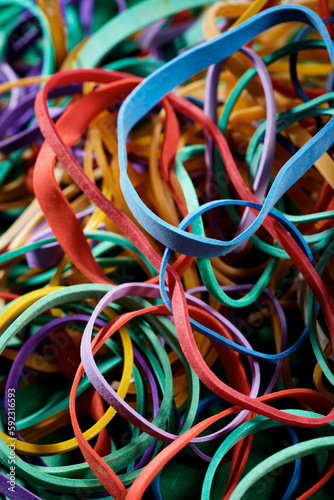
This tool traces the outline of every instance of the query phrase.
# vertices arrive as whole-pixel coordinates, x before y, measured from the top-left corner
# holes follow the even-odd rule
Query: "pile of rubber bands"
[[[0,500],[67,500],[82,499],[146,500],[332,499],[334,483],[334,121],[334,5],[326,0],[232,0],[215,3],[209,0],[0,0]]]

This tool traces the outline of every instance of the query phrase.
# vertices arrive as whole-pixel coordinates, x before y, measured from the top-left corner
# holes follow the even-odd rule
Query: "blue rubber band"
[[[309,9],[302,6],[286,5],[272,8],[263,12],[215,38],[189,50],[164,65],[138,85],[125,100],[120,109],[118,120],[118,133],[120,176],[120,183],[125,200],[134,216],[146,231],[172,250],[188,255],[200,257],[210,257],[224,255],[234,249],[243,241],[248,238],[260,227],[268,213],[278,200],[316,161],[332,144],[333,138],[334,118],[330,119],[328,123],[283,166],[275,179],[259,214],[252,224],[242,233],[230,241],[222,241],[196,236],[166,223],[150,210],[140,199],[127,174],[126,138],[133,126],[169,92],[178,85],[200,71],[237,51],[246,43],[263,31],[277,24],[289,21],[303,22],[315,28],[324,39],[332,64],[334,63],[334,49],[326,28],[320,18]]]
[[[208,338],[228,348],[233,349],[238,352],[258,358],[268,362],[276,362],[280,359],[291,354],[302,344],[307,337],[309,329],[305,328],[302,334],[296,342],[289,348],[277,354],[268,354],[249,349],[225,338],[190,317],[188,318],[193,328],[204,335]],[[260,209],[261,205],[255,203],[238,200],[217,200],[206,204],[199,207],[185,217],[178,227],[182,229],[186,227],[197,217],[208,210],[219,206],[232,205],[236,205],[247,206],[251,208]],[[312,255],[303,237],[292,223],[291,223],[281,214],[274,210],[269,213],[283,225],[285,225],[301,246],[309,260],[314,263]],[[167,248],[164,253],[161,264],[159,279],[161,297],[168,309],[172,312],[172,304],[167,292],[165,282],[165,278],[166,270],[171,249]]]

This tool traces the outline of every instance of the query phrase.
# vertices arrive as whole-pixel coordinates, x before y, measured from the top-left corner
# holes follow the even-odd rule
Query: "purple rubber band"
[[[152,48],[158,49],[169,43],[171,43],[176,39],[182,36],[184,33],[186,31],[194,25],[196,21],[192,19],[181,24],[170,26],[166,29],[156,35],[156,36],[152,42]]]
[[[24,368],[25,363],[31,353],[36,349],[40,342],[50,335],[54,330],[60,327],[75,322],[86,322],[90,315],[83,315],[79,314],[77,315],[71,315],[53,320],[45,324],[24,343],[21,348],[11,366],[6,383],[5,394],[8,394],[9,389],[13,388],[18,391],[21,373]],[[98,318],[97,317],[96,325],[102,328],[106,323]],[[7,398],[5,398],[5,402],[6,422],[8,418],[8,411],[9,411]],[[16,438],[22,440],[20,437],[15,428],[15,434]]]
[[[91,34],[94,15],[94,0],[82,0],[79,5],[80,15],[80,20],[82,25],[84,29],[85,36],[87,37]]]
[[[116,3],[118,7],[118,12],[120,13],[126,10],[127,9],[127,5],[126,0],[115,0]]]
[[[15,486],[14,491],[9,489],[8,476],[4,475],[5,474],[0,473],[0,493],[1,493],[11,500],[42,500],[41,498],[28,490],[19,484],[20,483],[15,482]]]
[[[13,87],[10,92],[10,96],[6,108],[1,108],[1,112],[0,125],[4,119],[3,117],[6,113],[6,112],[16,108],[21,97],[23,92],[21,87]],[[11,82],[15,81],[19,78],[16,73],[10,65],[3,61],[0,65],[0,73],[3,77],[1,82]]]
[[[271,173],[275,151],[276,135],[276,105],[272,86],[270,76],[265,65],[260,57],[252,50],[245,47],[239,50],[250,59],[256,69],[262,83],[263,88],[266,100],[267,125],[264,138],[263,147],[260,163],[253,185],[253,192],[258,199],[262,202],[267,190]],[[205,113],[217,124],[217,89],[220,70],[224,61],[213,66],[209,69],[206,88],[205,101]],[[209,202],[213,197],[215,191],[214,178],[215,180],[214,167],[214,159],[212,141],[208,137],[207,144],[206,160],[207,166],[207,195]],[[242,217],[236,236],[244,231],[255,218],[247,207]],[[241,251],[249,240],[245,240],[235,251]],[[210,225],[211,229],[221,227],[214,221]],[[211,236],[215,237],[215,230]]]
[[[22,147],[29,146],[39,138],[44,139],[39,129],[37,122],[28,129],[17,133],[17,134],[4,140],[0,141],[0,152],[4,154],[8,154]],[[5,122],[0,129],[0,138],[6,133],[8,128],[14,126],[11,124],[16,123],[18,119],[23,116],[23,114],[27,112],[32,113],[28,116],[33,116],[34,112],[34,103],[38,89],[38,87],[34,92],[29,94],[21,99],[21,100],[15,108],[11,110]],[[58,88],[55,92],[52,92],[51,97],[54,98],[66,95],[72,95],[82,91],[82,85],[75,84]],[[53,111],[53,119],[57,118],[61,115],[65,108],[60,110]]]
[[[254,194],[258,199],[260,203],[262,203],[267,191],[271,174],[275,154],[276,136],[277,123],[276,122],[276,105],[270,76],[265,64],[259,56],[253,51],[247,48],[243,48],[242,51],[253,63],[260,77],[263,87],[266,103],[266,127],[263,144],[263,148],[259,165],[258,170],[253,183],[252,190]],[[248,207],[246,208],[241,219],[240,224],[235,236],[240,234],[256,219]],[[248,240],[246,240],[238,247],[237,251],[241,251],[245,246]]]
[[[280,351],[286,350],[287,346],[287,323],[285,315],[282,307],[278,300],[272,293],[269,289],[265,288],[262,293],[268,297],[273,304],[278,314],[281,326],[281,340]],[[263,394],[269,394],[275,385],[280,375],[284,360],[284,358],[281,358],[277,361],[275,370],[272,378],[268,386]],[[252,289],[253,285],[235,285],[233,286],[221,286],[221,289],[225,292],[246,292]],[[199,286],[194,288],[187,291],[186,294],[192,294],[206,292],[207,290],[205,286]],[[214,309],[212,314],[217,313]]]
[[[74,322],[86,322],[90,319],[90,315],[78,314],[75,314],[64,317],[55,319],[44,325],[23,344],[18,354],[13,363],[9,372],[5,390],[5,394],[8,394],[9,389],[15,389],[15,393],[19,387],[21,373],[24,368],[25,363],[31,353],[35,350],[38,345],[54,331],[60,327],[63,327]],[[159,395],[157,385],[153,374],[147,363],[137,348],[133,346],[134,357],[141,367],[146,375],[152,391],[153,405],[153,415],[155,417],[159,409]],[[156,443],[152,443],[146,451],[138,464],[133,470],[140,468],[148,463],[155,449]],[[95,323],[98,327],[102,328],[108,323],[98,318]],[[8,411],[9,411],[7,398],[5,398],[5,407],[6,421],[8,421]],[[21,441],[25,441],[19,435],[15,427],[15,437]],[[44,463],[38,465],[48,465]]]
[[[177,438],[177,436],[161,429],[152,424],[140,415],[118,396],[116,392],[110,387],[98,369],[91,351],[91,334],[95,319],[106,306],[111,302],[127,295],[143,296],[153,298],[160,298],[159,285],[141,284],[134,284],[124,284],[116,287],[106,294],[104,298],[99,302],[92,315],[86,327],[82,338],[81,347],[81,357],[83,366],[86,373],[92,384],[107,403],[113,407],[116,411],[130,422],[141,430],[158,439],[165,441],[170,441]],[[249,360],[252,371],[252,385],[250,397],[256,397],[259,387],[260,378],[259,365],[257,361],[247,356]],[[244,345],[249,344],[239,331],[226,319],[219,315],[218,317],[229,331],[233,331],[233,335]],[[211,307],[188,294],[186,296],[190,303],[197,305],[202,304],[202,308],[211,311]],[[216,433],[217,438],[230,430],[232,423]],[[233,422],[239,418],[243,419],[248,412],[247,410],[243,410],[236,418]],[[195,438],[192,442],[202,442],[207,440],[207,436],[200,438]]]
[[[145,29],[144,30],[139,37],[138,41],[139,47],[143,50],[147,49],[152,45],[153,41],[158,34],[162,29],[164,25],[166,22],[166,18],[162,18],[157,21],[149,26]]]
[[[64,255],[64,253],[58,242],[54,242],[43,246],[40,248],[26,253],[26,260],[29,267],[33,269],[36,268],[51,268],[56,266]],[[47,238],[54,236],[51,229],[47,228],[32,236],[27,243],[28,244]],[[80,222],[85,217],[92,214],[94,210],[93,206],[86,209],[75,215]],[[46,226],[46,222],[42,222],[34,231],[39,231],[42,227]],[[90,242],[92,246],[98,242]]]
[[[284,312],[279,302],[269,289],[264,289],[263,293],[271,300],[277,311],[280,319],[282,336],[280,349],[281,351],[286,349],[287,341],[287,325]],[[279,378],[281,370],[284,361],[283,358],[278,360],[274,373],[270,382],[263,394],[269,394]],[[221,288],[226,292],[234,292],[238,291],[242,292],[246,292],[251,289],[253,285],[239,285],[235,286],[222,286]],[[231,421],[232,426],[231,431],[241,423],[240,415],[243,414],[244,418],[249,411],[245,410]],[[207,290],[205,286],[199,286],[189,290],[185,294],[192,294],[206,292]],[[189,447],[204,460],[210,462],[212,458],[202,452],[198,453],[194,445],[190,444]],[[221,315],[212,309],[211,313],[219,320]],[[215,437],[221,437],[221,431],[210,435],[212,439]],[[227,456],[221,463],[225,463],[230,460]]]

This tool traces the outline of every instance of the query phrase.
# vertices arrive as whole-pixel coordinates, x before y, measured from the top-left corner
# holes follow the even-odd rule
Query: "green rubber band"
[[[232,494],[234,500],[241,499],[247,490],[253,484],[260,478],[276,468],[284,464],[311,453],[319,451],[318,443],[328,442],[327,450],[332,449],[334,445],[334,437],[321,438],[313,439],[296,445],[292,445],[276,453],[256,466],[243,478],[239,482]],[[201,500],[209,500],[214,476],[217,469],[222,459],[234,446],[244,438],[257,432],[272,428],[284,426],[285,424],[272,420],[262,416],[258,416],[242,424],[230,433],[217,450],[211,461],[207,470],[203,484]],[[321,417],[322,415],[302,410],[281,410],[292,414],[314,418]],[[334,421],[326,425],[334,427]]]
[[[181,11],[197,7],[202,7],[212,4],[212,0],[183,0],[181,3],[176,0],[170,0],[167,2],[164,0],[147,0],[141,3],[127,9],[106,23],[92,36],[81,50],[78,55],[75,67],[92,68],[97,66],[103,59],[110,52],[121,42],[131,35],[155,22],[165,17],[171,16]]]
[[[239,299],[230,298],[221,288],[214,274],[210,259],[206,258],[197,258],[199,271],[204,284],[212,296],[221,303],[233,307],[244,307],[251,304],[257,300],[269,282],[277,264],[277,259],[271,257],[268,264],[259,279],[248,293]],[[194,186],[182,162],[204,150],[198,146],[193,147],[186,147],[177,154],[176,160],[175,173],[182,187],[187,205],[188,211],[191,212],[199,207],[198,200]],[[200,236],[205,236],[202,218],[198,217],[191,225],[193,233]]]
[[[334,386],[334,375],[331,369],[320,345],[319,338],[317,334],[316,317],[316,301],[313,293],[311,289],[308,290],[307,307],[307,321],[309,332],[309,336],[314,354],[324,374],[329,382]],[[334,253],[334,236],[323,254],[320,258],[316,268],[317,273],[321,277],[330,259]]]
[[[138,255],[149,269],[153,276],[157,274],[156,270],[131,242],[126,238],[115,233],[99,230],[97,231],[83,231],[88,238],[97,241],[107,241],[119,245],[132,251]],[[50,237],[29,244],[19,248],[0,255],[0,264],[3,264],[12,260],[29,252],[40,248],[48,244],[57,242],[56,237]]]

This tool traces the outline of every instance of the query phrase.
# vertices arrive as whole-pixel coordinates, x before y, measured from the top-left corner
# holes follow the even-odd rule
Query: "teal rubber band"
[[[79,53],[76,62],[75,67],[90,68],[96,67],[108,53],[112,51],[118,44],[137,31],[146,27],[158,20],[175,14],[180,11],[196,7],[202,7],[212,4],[212,0],[183,0],[181,3],[176,0],[170,0],[167,2],[163,0],[147,0],[124,11],[101,27],[96,33],[92,35],[88,41]]]
[[[325,449],[332,449],[334,445],[334,437],[328,437],[326,438],[319,438],[290,446],[263,461],[250,471],[238,484],[232,494],[234,500],[242,498],[248,488],[264,475],[279,466],[301,457],[307,455],[309,450],[318,449],[313,445],[316,443],[324,443],[327,438],[329,446]],[[209,500],[214,475],[222,459],[234,445],[244,438],[257,432],[268,429],[283,426],[284,424],[274,421],[262,416],[258,416],[234,429],[217,450],[207,470],[203,484],[201,500]],[[281,410],[288,413],[313,418],[321,417],[323,415],[301,410]],[[334,423],[332,421],[329,426],[333,427]]]
[[[142,255],[136,247],[126,238],[116,233],[106,232],[108,231],[97,230],[99,231],[84,231],[87,238],[99,241],[107,241],[119,245],[132,251],[141,257],[144,263],[146,264],[153,276],[156,275],[156,271],[154,267],[150,264],[146,257]],[[57,242],[56,237],[49,237],[24,246],[14,250],[5,253],[0,255],[0,264],[3,264],[9,261],[27,253],[27,252],[35,250],[40,248],[48,244]]]
[[[234,299],[228,296],[221,288],[215,276],[210,260],[206,258],[197,258],[199,271],[204,284],[212,296],[221,303],[233,307],[244,307],[251,304],[257,300],[269,282],[277,264],[277,259],[271,258],[263,273],[252,289],[246,294],[238,299]],[[182,163],[184,161],[193,155],[204,151],[204,146],[186,147],[178,153],[176,159],[175,174],[178,179],[183,190],[189,213],[198,208],[199,204],[195,189],[189,176]],[[205,236],[204,227],[202,217],[199,217],[191,223],[193,234],[203,237]]]

